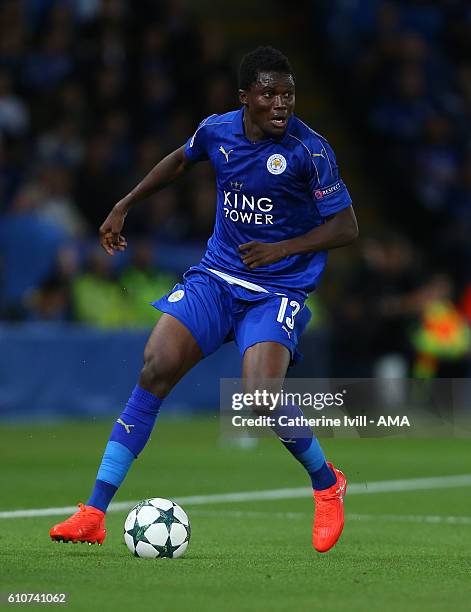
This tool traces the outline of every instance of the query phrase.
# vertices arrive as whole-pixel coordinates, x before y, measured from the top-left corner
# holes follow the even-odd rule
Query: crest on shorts
[[[286,168],[287,164],[285,157],[281,154],[275,153],[268,158],[267,163],[267,168],[270,173],[275,175],[283,173]]]
[[[184,290],[180,289],[176,291],[175,291],[169,295],[168,300],[170,302],[176,302],[180,300],[184,297]]]

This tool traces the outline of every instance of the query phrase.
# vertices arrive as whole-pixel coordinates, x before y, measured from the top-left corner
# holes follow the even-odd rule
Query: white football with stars
[[[173,501],[161,498],[151,498],[139,502],[129,513],[125,521],[124,530],[124,540],[130,552],[137,557],[146,558],[178,558],[184,554],[188,546],[191,531],[188,517],[184,510]]]

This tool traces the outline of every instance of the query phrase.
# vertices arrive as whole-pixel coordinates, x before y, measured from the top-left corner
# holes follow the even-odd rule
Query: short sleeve
[[[312,197],[322,217],[327,217],[343,209],[348,207],[352,204],[352,200],[346,186],[340,177],[335,155],[329,144],[324,140],[319,139],[314,147],[312,144],[310,167],[308,171],[309,181],[309,189]]]
[[[197,129],[191,138],[185,143],[185,154],[190,160],[195,162],[200,161],[208,160],[209,156],[207,150],[207,131],[204,126],[205,126],[210,117],[208,117],[199,124]]]

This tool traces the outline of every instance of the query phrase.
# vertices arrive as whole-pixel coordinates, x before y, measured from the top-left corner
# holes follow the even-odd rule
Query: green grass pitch
[[[108,535],[103,547],[52,543],[47,529],[62,517],[0,518],[0,592],[67,592],[69,610],[139,610],[280,611],[289,610],[408,611],[469,610],[471,595],[471,486],[455,488],[349,495],[345,499],[347,518],[344,533],[336,548],[322,556],[311,548],[312,499],[304,498],[195,505],[183,504],[191,519],[192,535],[186,557],[175,560],[143,560],[132,557],[123,542],[122,531],[126,511],[109,513],[107,520]],[[183,496],[308,486],[303,470],[276,440],[263,439],[255,448],[245,450],[220,443],[217,418],[186,420],[160,420],[149,445],[133,467],[115,501],[136,500],[155,496],[178,499]],[[112,423],[84,423],[43,426],[4,426],[0,427],[2,466],[0,511],[28,508],[62,507],[86,500]],[[471,473],[470,440],[327,439],[322,442],[329,458],[345,471],[350,482],[367,482]],[[467,517],[453,524],[411,517]]]

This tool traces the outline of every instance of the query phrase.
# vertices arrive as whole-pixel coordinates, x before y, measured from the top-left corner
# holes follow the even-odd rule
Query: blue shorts
[[[299,292],[259,293],[238,285],[231,284],[208,271],[192,268],[184,274],[184,283],[175,285],[172,291],[152,304],[156,309],[176,317],[192,334],[205,357],[214,352],[225,342],[235,341],[242,356],[249,347],[261,342],[272,341],[286,346],[290,352],[292,364],[302,358],[296,349],[300,337],[311,317],[311,313],[304,303],[304,297]]]

